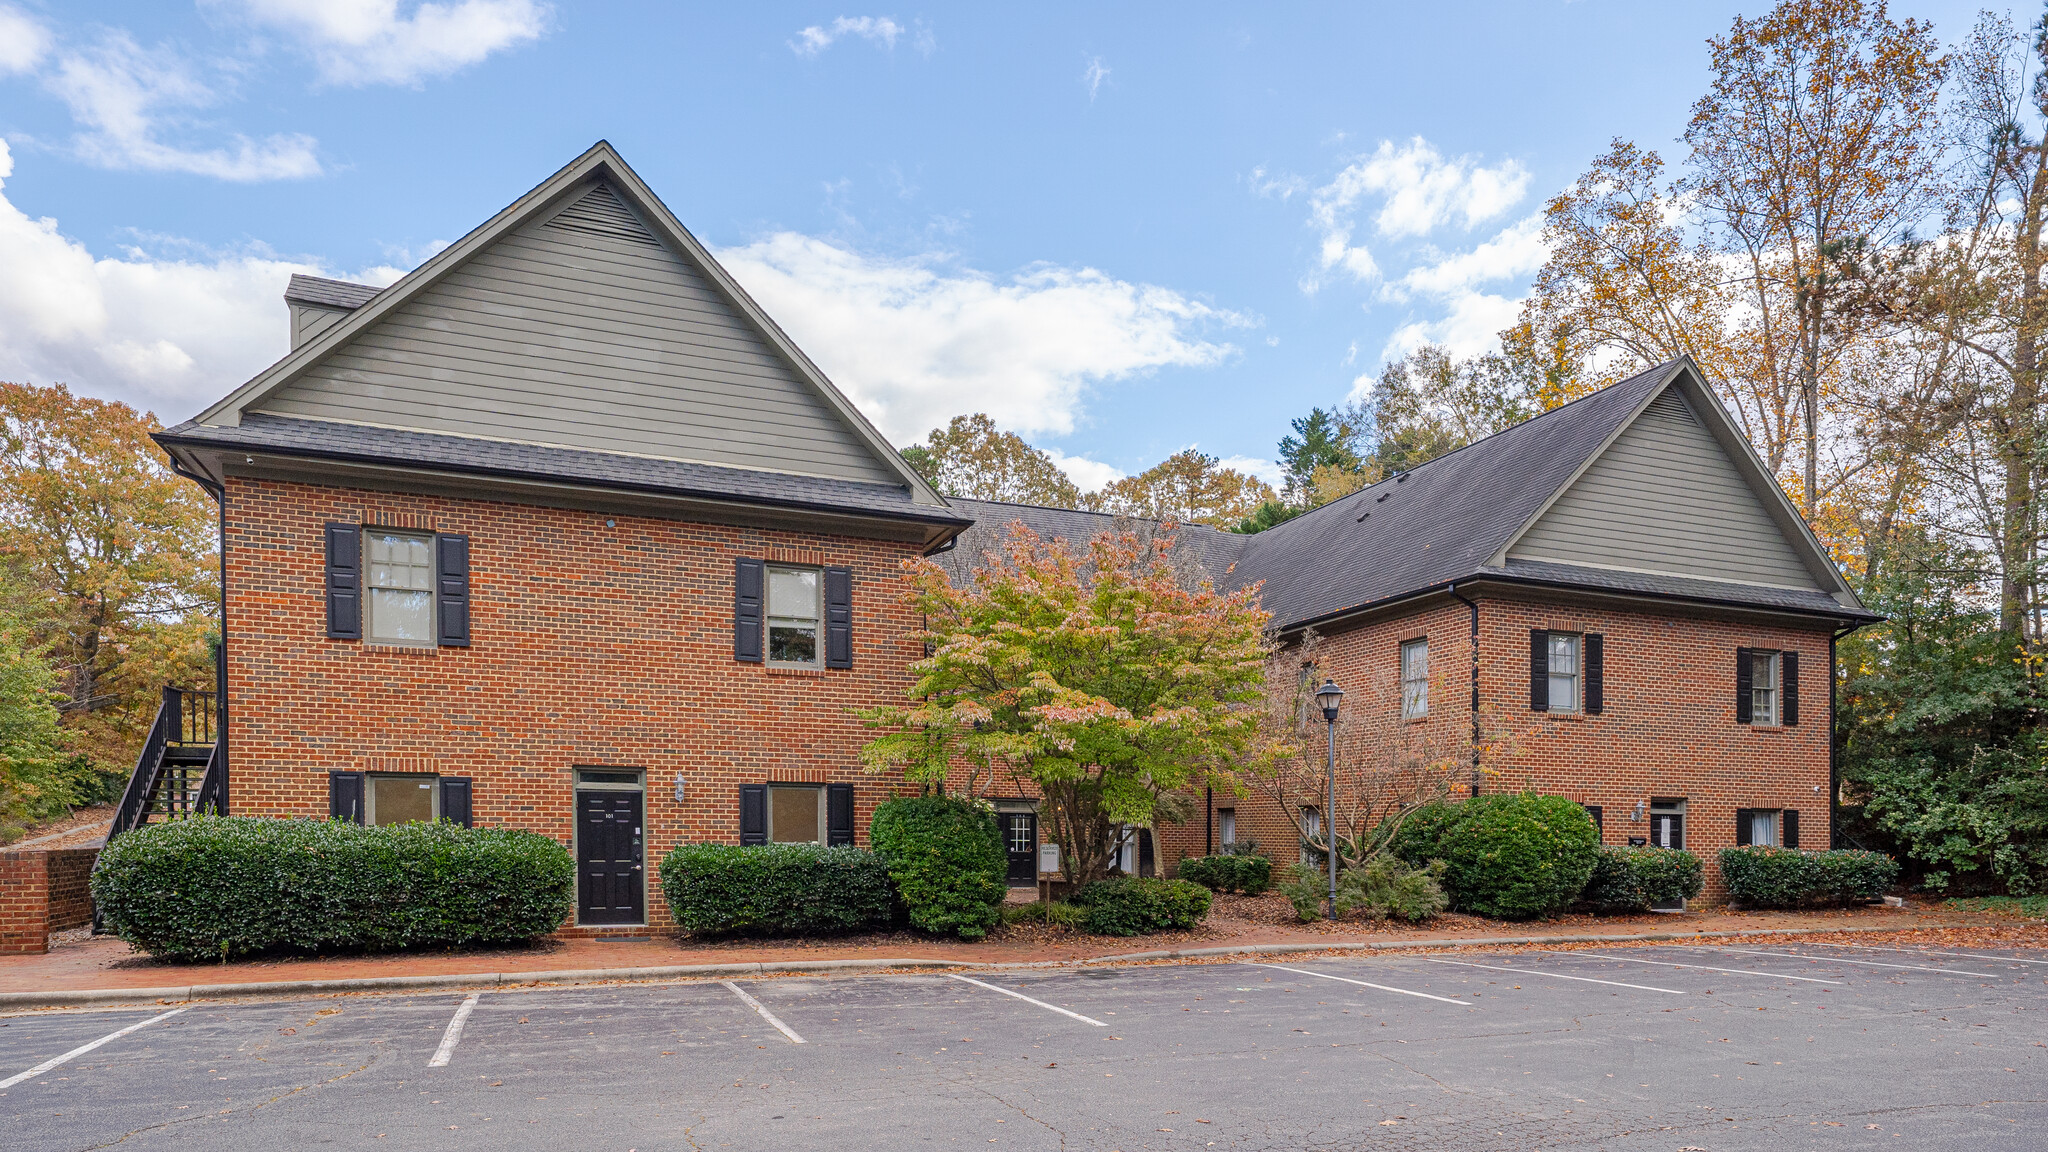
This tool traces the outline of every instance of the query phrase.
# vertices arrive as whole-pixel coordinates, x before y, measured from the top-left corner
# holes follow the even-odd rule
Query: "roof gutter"
[[[1470,783],[1471,795],[1476,797],[1480,792],[1482,776],[1481,760],[1480,693],[1480,611],[1478,602],[1458,592],[1456,582],[1447,585],[1447,594],[1467,605],[1470,611],[1470,705],[1472,773]]]

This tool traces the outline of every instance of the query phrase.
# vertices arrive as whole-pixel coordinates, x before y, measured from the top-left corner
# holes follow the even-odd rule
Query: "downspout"
[[[1840,742],[1837,725],[1837,701],[1839,677],[1837,671],[1837,644],[1839,639],[1856,630],[1860,626],[1853,625],[1831,634],[1829,651],[1830,691],[1829,728],[1829,841],[1827,847],[1832,850],[1836,845],[1839,810],[1840,776],[1839,760]]]
[[[226,815],[229,771],[227,664],[228,656],[227,599],[227,535],[226,512],[227,497],[224,484],[218,484],[184,467],[174,456],[170,456],[172,472],[198,484],[216,500],[219,561],[219,622],[220,636],[215,669],[216,689],[216,715],[215,734],[221,758],[222,774],[221,815]]]
[[[1213,855],[1215,846],[1214,837],[1214,818],[1213,785],[1205,787],[1205,855]]]
[[[1480,668],[1479,648],[1480,640],[1480,618],[1478,602],[1459,593],[1454,582],[1448,586],[1448,594],[1467,605],[1470,610],[1471,685],[1470,702],[1472,755],[1471,796],[1478,797],[1481,785]]]

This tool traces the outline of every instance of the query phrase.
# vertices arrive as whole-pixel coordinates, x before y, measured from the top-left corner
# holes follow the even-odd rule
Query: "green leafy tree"
[[[908,447],[901,454],[909,465],[944,495],[973,499],[1074,508],[1082,505],[1082,493],[1049,456],[1013,433],[1000,430],[986,414],[955,416],[945,428],[933,429],[925,444]]]
[[[1328,410],[1316,407],[1307,416],[1291,421],[1295,433],[1279,440],[1278,451],[1285,476],[1284,490],[1290,504],[1299,508],[1315,507],[1315,480],[1318,469],[1333,469],[1340,472],[1357,472],[1363,465],[1360,447],[1367,430],[1363,412],[1349,407]]]
[[[1191,448],[1172,455],[1146,471],[1116,481],[1086,499],[1092,509],[1148,519],[1226,527],[1254,516],[1262,505],[1275,499],[1273,489],[1255,477],[1219,465],[1218,459]]]
[[[0,621],[0,844],[17,838],[24,827],[63,815],[71,807],[92,797],[83,795],[74,778],[79,775],[78,758],[64,753],[59,745],[58,705],[63,699],[53,691],[55,676],[39,656],[23,650],[18,641],[19,626],[10,621]]]
[[[1183,578],[1171,561],[1171,533],[1104,532],[1079,553],[1018,527],[971,585],[956,588],[937,565],[919,558],[904,564],[904,599],[927,625],[914,635],[931,654],[913,664],[907,703],[863,710],[865,723],[884,732],[861,752],[869,771],[901,771],[914,782],[940,788],[955,773],[980,779],[997,766],[1035,784],[1044,800],[1071,879],[1085,883],[1105,876],[1118,843],[1116,824],[1147,826],[1171,811],[1170,792],[1211,784],[1237,792],[1239,774],[1261,770],[1267,613],[1259,608],[1255,588],[1225,594]]]

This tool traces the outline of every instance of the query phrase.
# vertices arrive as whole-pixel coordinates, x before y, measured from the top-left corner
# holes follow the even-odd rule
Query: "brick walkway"
[[[57,937],[47,955],[0,958],[0,992],[31,992],[403,976],[439,976],[475,973],[606,969],[745,962],[889,958],[943,959],[995,964],[1082,960],[1155,950],[1269,944],[1339,943],[1596,934],[1846,928],[1954,929],[1986,924],[1983,918],[1929,908],[1882,908],[1816,912],[1710,913],[1624,917],[1571,917],[1554,921],[1503,923],[1452,915],[1417,929],[1350,922],[1336,926],[1276,924],[1235,915],[1232,901],[1223,900],[1206,924],[1196,931],[1123,939],[1011,927],[982,942],[943,941],[907,932],[836,940],[704,942],[659,937],[630,941],[553,940],[529,948],[343,957],[281,957],[208,965],[161,964],[134,952],[120,940],[74,932]],[[2047,943],[2048,931],[2035,926]]]

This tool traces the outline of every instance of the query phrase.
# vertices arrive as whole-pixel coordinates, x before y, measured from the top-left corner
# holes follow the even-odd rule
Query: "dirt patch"
[[[102,838],[115,813],[115,805],[100,805],[75,810],[70,816],[29,828],[16,840],[0,845],[0,849],[48,849],[83,846]]]

